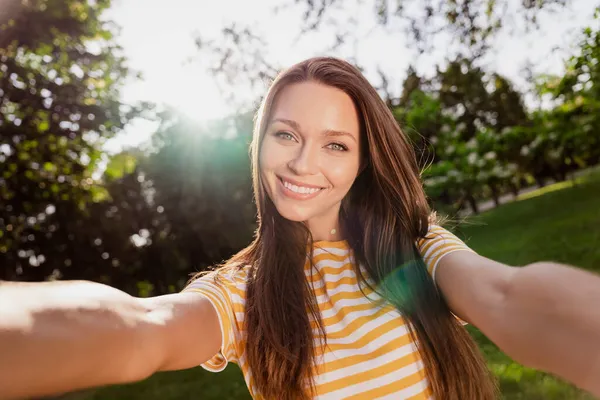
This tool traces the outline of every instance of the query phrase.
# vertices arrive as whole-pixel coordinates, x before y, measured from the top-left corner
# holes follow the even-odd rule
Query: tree
[[[58,240],[68,236],[69,221],[84,215],[96,192],[93,174],[101,160],[101,144],[120,130],[138,111],[119,102],[119,89],[129,74],[119,48],[113,39],[114,27],[100,18],[111,1],[44,0],[12,1],[0,24],[0,163],[2,171],[0,178],[0,264],[7,266],[0,277],[12,279],[39,278],[48,271],[39,267],[49,260],[41,246],[54,237]],[[24,271],[33,268],[40,272],[30,275]]]
[[[315,54],[338,54],[343,45],[348,43],[343,54],[349,61],[354,61],[352,51],[362,39],[357,32],[357,15],[361,15],[363,21],[367,19],[370,29],[384,29],[387,34],[409,39],[409,50],[416,50],[416,57],[442,49],[446,60],[464,59],[481,64],[489,53],[494,41],[499,33],[509,31],[519,33],[537,28],[538,14],[561,11],[569,3],[565,0],[524,0],[516,2],[508,0],[330,0],[289,0],[274,8],[274,19],[281,10],[296,12],[301,23],[297,30],[297,37],[300,38],[315,31],[328,32],[320,38]],[[241,79],[254,88],[263,89],[265,81],[271,80],[282,67],[268,53],[268,38],[262,35],[258,28],[237,22],[225,26],[217,37],[210,38],[200,35],[196,39],[203,64],[208,62],[208,69],[221,84],[224,91],[233,99]]]
[[[542,77],[538,85],[539,94],[549,96],[554,100],[554,108],[549,112],[542,112],[538,114],[550,136],[552,137],[557,158],[563,161],[558,168],[558,175],[563,178],[569,170],[597,164],[600,160],[600,120],[598,116],[600,112],[600,29],[588,27],[583,30],[579,45],[578,52],[566,62],[565,68],[566,72],[563,77],[550,76]],[[595,23],[600,23],[600,8],[596,8]]]
[[[509,82],[498,74],[485,73],[482,69],[474,67],[469,60],[459,60],[449,64],[446,69],[438,71],[438,75],[430,80],[421,79],[415,72],[410,73],[404,84],[405,89],[398,103],[393,109],[398,122],[407,130],[420,156],[421,165],[426,171],[424,177],[429,196],[439,204],[460,206],[464,199],[469,205],[477,213],[477,202],[483,195],[490,195],[497,205],[505,187],[511,187],[516,166],[499,148],[500,132],[508,127],[526,126],[530,123],[519,93],[513,90]]]
[[[365,2],[358,0],[293,0],[301,9],[305,25],[301,31],[318,29],[324,23],[337,28],[336,37],[348,31],[343,27],[352,26],[353,16],[344,11],[349,8],[363,7],[363,11],[371,11],[375,18],[376,23],[393,32],[402,29],[412,40],[412,46],[422,53],[432,50],[435,42],[440,40],[449,41],[455,52],[451,57],[461,57],[474,60],[485,55],[490,48],[492,40],[502,29],[534,29],[537,25],[537,16],[540,12],[561,10],[568,2],[564,0],[524,0],[517,2],[505,0],[373,0]]]

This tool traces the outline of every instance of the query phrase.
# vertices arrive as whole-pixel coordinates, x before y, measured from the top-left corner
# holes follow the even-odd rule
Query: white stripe
[[[326,371],[322,374],[318,376],[318,381],[321,385],[327,383],[342,379],[346,379],[355,374],[364,371],[376,368],[383,365],[396,361],[403,357],[411,354],[417,351],[416,347],[411,343],[397,348],[390,352],[362,362],[353,364],[343,368],[328,372]],[[377,349],[369,346],[371,353]],[[398,375],[397,374],[396,379],[399,379],[404,376]]]
[[[396,310],[392,310],[384,314],[379,317],[379,318],[369,321],[349,334],[341,338],[327,338],[327,344],[348,344],[353,343],[359,340],[363,337],[371,332],[379,326],[393,320],[399,320],[400,314]]]
[[[465,247],[461,245],[451,244],[447,244],[445,247],[438,249],[434,252],[428,257],[426,263],[428,267],[428,270],[436,267],[439,260],[435,261],[436,259],[449,253],[456,250],[461,250]]]
[[[377,400],[398,400],[401,398],[407,398],[418,394],[423,392],[427,389],[428,385],[427,380],[423,379],[415,384],[404,389],[400,393],[396,392],[382,397],[378,397]],[[427,397],[428,400],[433,399],[433,397]]]
[[[245,306],[245,300],[243,297],[236,293],[234,293],[230,291],[230,297],[232,304],[235,304]]]
[[[356,278],[356,274],[353,268],[349,269],[345,269],[342,273],[333,275],[327,274],[323,275],[319,275],[315,274],[314,276],[320,278],[314,281],[309,281],[309,284],[316,289],[321,288],[324,284],[324,282],[330,283],[334,284],[345,278]]]
[[[350,253],[349,249],[330,247],[315,247],[313,253],[312,252],[313,257],[318,255],[325,254],[333,254],[339,256],[344,256]]]
[[[193,286],[190,285],[189,289],[193,290],[197,290],[204,291],[215,297],[221,304],[219,304],[224,310],[228,310],[228,304],[227,299],[224,293],[215,286],[211,284],[207,284],[201,285],[198,284]],[[206,298],[212,301],[209,297],[205,295]]]
[[[321,316],[323,319],[331,317],[336,315],[341,310],[347,309],[365,304],[366,303],[358,303],[356,299],[341,299],[336,302],[334,307],[326,310],[321,310]],[[368,302],[374,306],[372,307],[377,307],[377,303],[370,301]],[[323,304],[320,304],[320,305],[322,309]]]
[[[319,365],[330,362],[343,359],[351,356],[367,354],[377,348],[384,346],[394,339],[409,334],[408,326],[405,324],[391,330],[369,342],[364,347],[326,352],[320,359]]]
[[[380,311],[381,307],[375,307],[365,310],[356,310],[345,314],[341,321],[326,326],[326,332],[329,336],[340,332],[346,329],[348,325],[352,323],[359,318],[364,317],[368,317]]]
[[[356,299],[341,299],[336,301],[331,308],[327,309],[323,309],[324,304],[320,304],[321,316],[322,320],[341,315],[349,315],[352,313],[359,311],[366,311],[370,312],[371,309],[375,309],[377,310],[388,305],[385,303],[374,301],[370,301],[366,304],[357,304]]]
[[[440,239],[433,242],[422,255],[423,258],[431,258],[436,251],[445,246],[449,244],[456,244],[461,245],[454,240],[450,240],[445,238],[444,239]]]
[[[321,260],[315,263],[314,263],[313,267],[319,270],[326,267],[335,269],[339,269],[339,273],[343,272],[349,268],[353,270],[353,267],[347,265],[353,263],[352,257],[348,257],[341,261],[327,259],[325,260]]]
[[[355,293],[360,293],[362,294],[356,285],[344,284],[332,290],[331,290],[324,294],[316,296],[316,301],[321,305],[329,303],[329,300],[335,295],[346,293],[350,294]],[[368,294],[368,296],[363,295],[358,298],[352,300],[353,304],[365,304],[370,303],[381,300],[381,296],[380,296],[375,292]],[[335,303],[337,304],[339,301]]]
[[[423,363],[419,361],[386,374],[369,380],[351,385],[349,385],[323,396],[318,397],[319,400],[323,400],[342,399],[380,387],[402,378],[409,376],[423,369]],[[412,386],[396,393],[396,399],[400,399],[408,397],[410,392],[413,391]],[[343,377],[349,382],[352,382],[352,376],[347,375]],[[411,389],[410,391],[406,389]]]

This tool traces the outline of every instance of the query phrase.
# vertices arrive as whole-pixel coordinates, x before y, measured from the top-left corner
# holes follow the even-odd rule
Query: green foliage
[[[135,169],[137,163],[137,159],[135,155],[127,152],[123,152],[111,157],[109,162],[104,173],[106,179],[111,180],[119,179],[120,178],[127,174],[131,174]]]
[[[405,26],[416,48],[422,52],[431,49],[436,39],[445,34],[455,39],[461,46],[457,51],[472,58],[478,58],[490,49],[492,40],[501,30],[509,28],[513,25],[528,28],[537,27],[537,16],[541,11],[565,6],[568,2],[564,0],[529,0],[514,2],[503,0],[431,0],[427,1],[415,0],[372,0],[364,3],[373,10],[376,21],[382,26],[389,27],[400,23]],[[336,35],[341,36],[351,17],[344,19],[340,15],[339,10],[348,5],[354,5],[352,0],[295,0],[303,8],[303,17],[305,24],[304,31],[318,29],[325,20],[329,26],[338,27]]]
[[[459,208],[466,201],[476,210],[476,200],[490,193],[496,200],[504,188],[513,184],[520,165],[505,155],[514,149],[503,150],[501,132],[513,127],[529,125],[529,120],[519,95],[504,78],[495,74],[487,74],[467,60],[459,60],[449,64],[445,70],[438,71],[438,75],[429,83],[411,74],[403,87],[411,93],[405,93],[393,111],[400,124],[406,128],[421,155],[424,183],[428,194],[438,208],[443,208],[450,212]]]
[[[21,279],[25,269],[34,268],[36,273],[24,274],[30,279],[43,279],[53,273],[46,261],[50,255],[44,248],[54,237],[61,243],[73,233],[66,221],[79,217],[62,214],[84,210],[94,197],[92,173],[97,169],[101,156],[101,144],[120,130],[136,111],[119,103],[119,89],[129,73],[114,41],[111,27],[100,19],[102,12],[110,5],[110,1],[38,0],[9,2],[9,20],[0,21],[0,164],[2,168],[0,179],[0,230],[4,232],[0,240],[0,264],[10,266],[0,274],[0,278]]]

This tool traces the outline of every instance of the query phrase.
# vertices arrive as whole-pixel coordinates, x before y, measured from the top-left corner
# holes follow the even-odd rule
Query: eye
[[[348,150],[347,146],[344,145],[340,143],[332,143],[328,145],[329,148],[335,151],[346,151]]]
[[[280,131],[275,133],[275,136],[284,140],[295,140],[294,136],[288,132],[282,131]]]

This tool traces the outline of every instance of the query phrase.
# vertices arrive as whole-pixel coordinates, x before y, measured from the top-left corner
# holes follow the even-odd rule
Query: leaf
[[[136,158],[132,155],[128,153],[121,153],[112,157],[108,164],[106,169],[105,174],[109,179],[118,179],[124,176],[123,175],[132,173],[135,169],[137,162]]]
[[[45,132],[49,129],[49,125],[48,121],[44,120],[38,124],[38,129],[41,133]]]
[[[110,194],[108,190],[104,187],[96,185],[96,186],[91,186],[90,191],[92,195],[92,201],[96,203],[97,203],[110,200]]]

